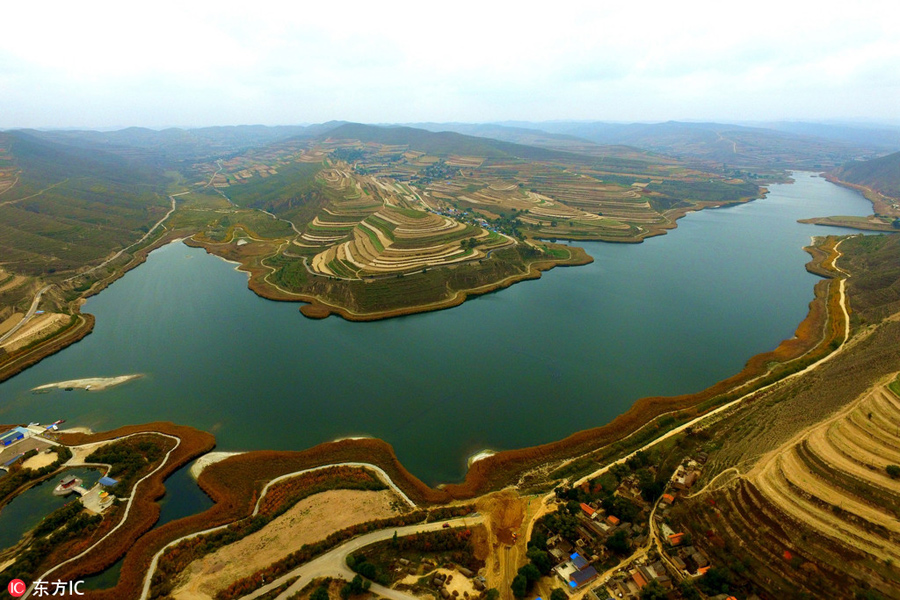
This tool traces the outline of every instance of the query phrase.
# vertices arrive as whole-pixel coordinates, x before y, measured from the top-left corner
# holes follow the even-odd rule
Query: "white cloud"
[[[589,118],[625,120],[696,118],[799,118],[814,111],[823,117],[896,118],[900,81],[900,12],[893,3],[863,2],[836,4],[764,1],[748,5],[718,2],[620,3],[562,1],[534,9],[488,2],[422,3],[191,2],[185,6],[168,3],[15,3],[5,8],[4,36],[0,36],[0,127],[84,125],[193,125],[253,122],[288,123],[344,119],[378,121]]]

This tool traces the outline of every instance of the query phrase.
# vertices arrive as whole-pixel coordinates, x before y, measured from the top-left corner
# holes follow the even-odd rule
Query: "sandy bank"
[[[60,432],[65,433],[82,433],[87,435],[91,435],[95,433],[91,428],[87,427],[69,427],[71,428],[60,429]]]
[[[121,376],[102,378],[90,378],[71,380],[47,384],[33,388],[32,391],[36,391],[55,388],[62,389],[70,388],[91,391],[101,391],[127,382],[144,376],[141,373]]]
[[[478,461],[486,458],[497,453],[489,449],[485,449],[469,457],[467,461],[467,466],[471,467],[472,464]]]
[[[233,456],[243,454],[243,452],[209,452],[196,460],[190,469],[190,473],[193,479],[197,480],[204,469],[209,466]]]

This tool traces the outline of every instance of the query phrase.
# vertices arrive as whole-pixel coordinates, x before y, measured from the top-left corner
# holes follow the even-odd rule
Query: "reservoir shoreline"
[[[758,349],[778,347],[779,357],[823,329],[822,308],[829,293],[827,281],[820,282],[814,302],[797,315],[797,289],[807,305],[813,278],[796,276],[796,260],[784,261],[783,241],[769,253],[788,266],[780,276],[793,288],[772,322],[764,305],[764,320],[744,335],[748,321],[720,323],[722,315],[746,315],[744,292],[733,293],[740,305],[721,314],[691,308],[713,339],[699,338],[695,365],[683,361],[684,354],[656,351],[693,334],[692,319],[666,333],[659,328],[716,289],[743,289],[742,275],[769,270],[753,250],[754,271],[729,267],[748,252],[739,242],[732,252],[733,227],[754,231],[763,215],[763,235],[771,229],[766,218],[795,223],[797,213],[816,214],[803,202],[784,212],[798,198],[811,197],[807,181],[784,201],[785,188],[756,208],[756,202],[726,211],[701,211],[689,220],[686,234],[644,245],[596,244],[588,247],[599,260],[591,267],[553,272],[545,283],[513,286],[509,292],[466,304],[457,311],[435,312],[392,323],[353,326],[341,319],[322,321],[296,320],[295,307],[271,305],[254,294],[234,294],[234,265],[212,266],[203,252],[172,244],[143,272],[95,307],[104,325],[85,347],[10,385],[4,383],[4,421],[66,417],[69,422],[98,430],[163,418],[214,432],[223,450],[294,449],[349,435],[367,435],[388,440],[411,470],[431,483],[462,481],[468,457],[483,449],[540,451],[602,423],[610,424],[636,410],[645,411],[631,425],[637,428],[653,416],[645,408],[660,405],[659,414],[673,411],[672,397],[681,401],[749,366],[746,355],[767,363]],[[75,404],[62,403],[65,395],[25,396],[15,390],[64,379],[138,372],[149,374],[122,390],[112,389]],[[716,244],[716,258],[737,275],[672,300],[658,294],[673,284],[677,294],[695,285],[682,283],[698,257],[705,260],[708,244]],[[629,305],[642,296],[665,308],[657,317],[639,303],[634,313],[620,317],[609,300],[619,296]],[[621,371],[617,339],[624,335],[635,340],[637,353]],[[809,238],[809,228],[793,226],[790,247],[799,249]],[[633,266],[666,253],[671,255],[637,278]],[[340,397],[342,418],[336,419],[324,400]],[[203,293],[171,294],[186,280]],[[418,449],[425,443],[442,449],[439,456],[425,456]],[[193,382],[199,374],[222,384],[213,388]],[[630,388],[618,390],[602,369],[620,378]],[[730,356],[715,350],[716,337],[728,344]],[[677,359],[677,381],[662,369]],[[233,327],[252,318],[254,326],[239,333]],[[345,369],[355,372],[351,379],[328,377]],[[106,364],[110,373],[94,373],[89,364]],[[819,179],[810,179],[819,188],[838,189]],[[196,327],[194,336],[180,336],[185,327]],[[389,426],[376,413],[393,416]],[[647,345],[649,333],[659,342]],[[697,369],[717,374],[715,380]],[[630,374],[637,368],[648,375]]]

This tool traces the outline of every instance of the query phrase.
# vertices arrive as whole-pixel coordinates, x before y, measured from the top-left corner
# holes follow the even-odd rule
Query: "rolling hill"
[[[724,164],[730,167],[765,169],[820,169],[832,167],[863,155],[875,155],[881,146],[863,145],[838,139],[831,139],[763,128],[716,123],[677,122],[620,124],[616,123],[559,121],[538,123],[508,122],[500,125],[532,128],[554,134],[561,134],[578,137],[602,145],[626,145],[687,160]]]
[[[900,200],[900,151],[886,156],[866,161],[858,161],[846,164],[832,172],[840,180],[857,185],[868,187],[885,195]]]

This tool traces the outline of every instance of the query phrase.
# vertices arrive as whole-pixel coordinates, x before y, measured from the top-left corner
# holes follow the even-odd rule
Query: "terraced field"
[[[747,475],[725,490],[712,494],[708,502],[716,507],[698,511],[696,525],[722,544],[740,544],[743,563],[773,590],[789,590],[798,578],[818,597],[833,597],[835,586],[863,581],[889,598],[900,598],[900,481],[887,476],[886,466],[900,463],[900,398],[884,385],[878,385],[836,416],[806,431],[781,448],[767,455]]]
[[[761,462],[750,475],[762,493],[782,511],[841,543],[861,548],[880,560],[900,561],[900,482],[890,479],[885,469],[888,464],[900,464],[900,399],[881,385],[859,401],[850,411],[816,427],[796,443]]]
[[[300,248],[309,249],[304,253],[312,253],[323,248],[328,248],[350,236],[352,231],[360,222],[383,206],[383,201],[378,193],[378,186],[373,182],[354,176],[347,171],[339,168],[322,170],[317,178],[324,186],[327,191],[328,203],[306,226],[304,231],[293,243]]]
[[[195,236],[193,240],[232,260],[240,261],[251,274],[251,288],[271,298],[310,300],[319,308],[304,311],[310,317],[341,310],[347,318],[371,318],[384,312],[443,307],[461,302],[470,291],[484,292],[529,277],[557,264],[583,264],[591,260],[581,251],[552,246],[537,240],[574,239],[636,242],[672,227],[687,210],[746,199],[745,191],[722,181],[721,177],[693,171],[672,160],[641,154],[637,157],[585,156],[446,133],[437,134],[409,128],[385,128],[346,124],[316,138],[296,138],[195,168],[206,190],[215,189],[237,207],[261,210],[289,225],[294,232],[261,239],[243,237],[241,251],[229,247],[233,240],[220,218],[205,238]],[[695,202],[672,199],[671,191],[693,180],[713,187]],[[659,183],[663,191],[646,189]]]

